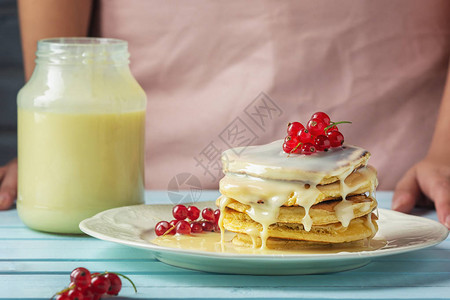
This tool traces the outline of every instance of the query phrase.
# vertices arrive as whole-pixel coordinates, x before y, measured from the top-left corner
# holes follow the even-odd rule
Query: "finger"
[[[392,205],[392,209],[398,211],[407,213],[411,211],[415,205],[416,201],[420,196],[420,191],[419,186],[417,182],[416,175],[416,168],[412,167],[402,178],[397,184],[395,190]]]
[[[0,187],[0,210],[4,210],[10,208],[16,198],[17,194],[17,163],[13,162],[8,165],[2,181]]]
[[[435,204],[437,214],[440,222],[450,229],[450,178],[440,175],[433,175],[435,176],[430,176],[428,180],[427,179],[428,184],[424,184],[424,192]]]

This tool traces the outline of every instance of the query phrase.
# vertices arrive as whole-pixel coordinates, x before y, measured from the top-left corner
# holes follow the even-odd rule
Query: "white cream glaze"
[[[312,155],[305,155],[293,154],[289,155],[282,150],[282,140],[279,140],[265,145],[234,148],[224,151],[222,155],[223,173],[240,173],[265,178],[280,180],[300,180],[308,182],[317,182],[321,179],[327,176],[337,176],[358,165],[365,160],[364,155],[368,155],[367,151],[359,147],[347,145],[343,148],[336,148],[326,152],[319,152]]]
[[[345,182],[345,180],[341,181],[340,188],[340,192],[342,199],[342,201],[334,207],[335,212],[338,219],[344,227],[348,227],[351,220],[355,218],[354,211],[352,206],[352,202],[347,200],[347,195],[359,189],[363,185],[367,184],[367,180],[362,180],[359,184],[352,186],[348,186]],[[373,199],[373,192],[377,184],[377,179],[375,175],[371,170],[366,167],[358,169],[358,172],[369,180],[370,184],[369,197]],[[348,171],[341,176],[347,178],[352,172]],[[370,204],[368,204],[370,208]]]

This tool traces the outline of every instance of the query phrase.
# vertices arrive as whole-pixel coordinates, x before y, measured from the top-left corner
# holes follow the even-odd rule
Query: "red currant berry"
[[[170,221],[169,224],[170,225],[169,229],[166,233],[166,235],[175,235],[176,233],[176,225],[178,222],[179,221],[175,219],[175,220]]]
[[[158,236],[164,235],[167,231],[170,227],[171,228],[170,224],[166,221],[161,221],[157,223],[155,227],[155,234]]]
[[[201,223],[197,222],[194,222],[190,224],[191,229],[191,233],[202,233],[203,229],[202,228]]]
[[[214,215],[215,223],[218,224],[220,217],[220,209],[216,209],[214,212]]]
[[[186,221],[182,220],[178,222],[176,226],[176,233],[179,234],[186,235],[184,234],[189,234],[191,233],[191,229],[190,224]]]
[[[331,147],[340,147],[344,142],[344,136],[338,131],[328,131],[327,134],[331,144]]]
[[[86,277],[90,278],[91,274],[89,270],[83,267],[78,267],[73,270],[70,275],[70,281],[73,282],[75,277],[80,277],[78,276]]]
[[[200,215],[200,210],[195,206],[189,206],[187,209],[188,212],[187,217],[189,220],[193,221],[197,220]]]
[[[203,231],[210,232],[214,230],[214,224],[211,222],[205,221],[201,223],[201,224]]]
[[[310,119],[319,119],[323,121],[327,126],[330,125],[331,120],[329,116],[326,113],[322,112],[317,112],[313,114]]]
[[[220,231],[220,227],[216,222],[214,225],[214,231],[216,232],[220,232],[221,230]]]
[[[299,122],[293,122],[288,124],[287,132],[288,136],[296,136],[300,130],[304,128],[304,126]]]
[[[306,143],[305,145],[304,143],[301,149],[301,153],[307,155],[309,155],[316,152],[316,149],[314,145],[310,143]]]
[[[325,129],[327,125],[325,124],[323,120],[319,119],[315,118],[317,119],[312,119],[308,121],[307,126],[307,128],[312,135],[317,136],[323,134],[324,134],[324,129]]]
[[[82,291],[83,293],[84,300],[94,300],[94,293],[92,292],[90,288],[88,288]]]
[[[314,139],[310,132],[305,128],[301,130],[300,130],[298,134],[298,139],[302,144],[309,143],[313,143],[314,141]]]
[[[81,267],[77,268],[72,271],[70,276],[71,280],[78,288],[82,289],[87,288],[90,284],[91,275],[90,271],[85,268]]]
[[[294,148],[298,145],[299,141],[298,137],[296,136],[287,136],[284,141],[288,147],[289,146],[290,148]]]
[[[68,294],[69,299],[74,300],[82,300],[84,299],[84,295],[83,294],[80,290],[76,289],[73,289],[69,291],[68,292],[67,296]]]
[[[315,142],[315,146],[317,151],[326,151],[332,146],[328,137],[324,135],[320,135],[316,137]]]
[[[186,207],[183,205],[177,205],[173,207],[172,212],[174,218],[178,220],[184,220],[186,219],[188,215],[188,211]]]
[[[104,275],[100,275],[100,276],[93,277],[91,280],[91,291],[95,294],[99,294],[101,295],[106,293],[109,289],[111,285],[111,284],[108,278]]]
[[[213,223],[215,219],[214,216],[214,211],[210,208],[206,208],[202,210],[202,218],[208,221],[213,221]]]
[[[291,146],[290,148],[286,143],[283,143],[282,148],[285,153],[290,153],[292,150]]]
[[[287,136],[285,139],[283,146],[283,151],[287,153],[291,153],[294,149],[298,148],[299,142],[299,140],[297,136],[291,137],[293,136]]]
[[[61,294],[56,297],[56,300],[70,300],[72,299],[68,296],[68,292],[65,292]]]
[[[108,273],[104,276],[109,280],[111,284],[109,290],[108,288],[107,294],[112,295],[118,295],[122,287],[122,282],[120,278],[117,274],[112,273]]]

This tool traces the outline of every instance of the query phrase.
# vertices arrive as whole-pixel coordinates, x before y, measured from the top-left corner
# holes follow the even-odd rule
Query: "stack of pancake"
[[[288,155],[281,150],[282,141],[276,141],[267,145],[228,149],[222,155],[223,170],[226,176],[220,181],[220,191],[222,195],[218,200],[221,211],[220,225],[225,229],[237,233],[233,240],[234,244],[245,246],[281,249],[328,246],[332,244],[349,244],[372,238],[377,231],[376,216],[373,212],[377,205],[374,194],[377,183],[376,170],[367,164],[370,154],[362,148],[351,146],[346,146],[311,155]]]

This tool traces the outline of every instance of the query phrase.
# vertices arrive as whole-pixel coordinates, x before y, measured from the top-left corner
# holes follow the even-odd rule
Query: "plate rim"
[[[253,261],[266,260],[276,260],[283,259],[283,261],[301,261],[305,260],[310,261],[318,260],[322,261],[326,260],[347,259],[369,259],[391,255],[400,254],[432,247],[444,241],[449,236],[449,230],[443,225],[436,221],[431,219],[399,212],[388,209],[378,208],[379,214],[386,213],[398,214],[403,217],[416,218],[434,225],[439,225],[441,230],[439,238],[419,244],[402,246],[397,248],[393,248],[379,249],[372,251],[344,252],[319,254],[310,253],[300,254],[297,253],[293,254],[246,254],[215,252],[165,247],[150,242],[144,243],[125,240],[97,232],[88,227],[89,222],[102,217],[103,215],[122,210],[129,209],[134,209],[140,206],[166,206],[169,208],[173,206],[169,204],[143,204],[120,207],[106,210],[95,215],[80,222],[79,227],[81,231],[90,236],[105,241],[120,244],[125,246],[148,250],[152,252],[156,255],[161,252],[165,254],[191,256],[199,256],[217,259],[250,260]],[[202,204],[209,202],[201,202]]]

